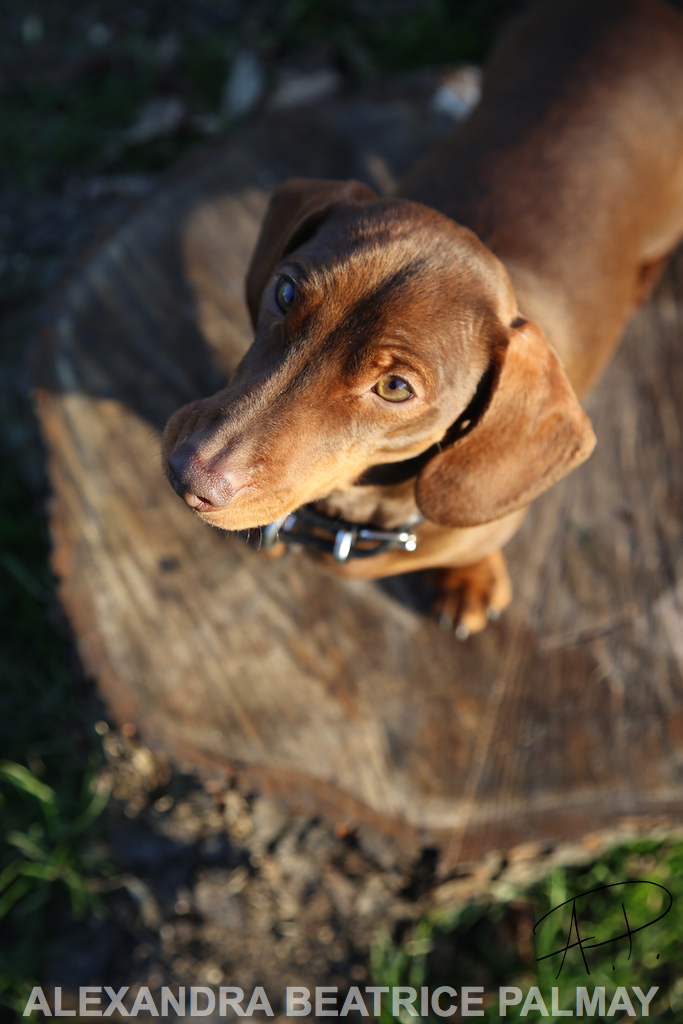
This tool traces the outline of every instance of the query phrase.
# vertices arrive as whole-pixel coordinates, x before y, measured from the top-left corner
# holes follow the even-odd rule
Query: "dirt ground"
[[[492,985],[494,976],[451,942],[420,938],[419,922],[428,911],[473,905],[483,908],[494,898],[509,901],[487,939],[502,957],[528,963],[532,957],[533,906],[518,894],[558,864],[588,864],[598,851],[594,843],[557,849],[522,846],[505,860],[497,853],[445,880],[437,877],[435,851],[425,851],[419,861],[411,862],[385,841],[337,834],[323,822],[296,814],[258,794],[244,795],[172,769],[132,736],[110,728],[102,719],[95,726],[102,735],[106,760],[96,784],[112,792],[102,852],[118,866],[113,879],[97,886],[110,914],[103,920],[79,924],[65,920],[58,927],[68,953],[49,962],[44,984],[64,986],[64,1005],[75,1005],[74,991],[81,984],[129,985],[128,1002],[144,984],[156,995],[161,986],[238,985],[248,993],[263,985],[277,1015],[287,986],[337,986],[343,994],[351,985],[392,984],[390,940],[401,942],[408,956],[432,955],[434,972],[460,973],[455,961],[467,958],[471,984]]]

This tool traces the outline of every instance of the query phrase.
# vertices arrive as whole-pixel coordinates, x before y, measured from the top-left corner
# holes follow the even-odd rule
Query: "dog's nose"
[[[223,508],[231,501],[234,494],[234,486],[225,474],[206,468],[195,446],[185,441],[169,458],[168,473],[171,484],[175,490],[191,507],[204,512]]]

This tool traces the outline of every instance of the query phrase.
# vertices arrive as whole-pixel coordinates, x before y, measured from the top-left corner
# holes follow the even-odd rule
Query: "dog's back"
[[[646,297],[658,271],[683,234],[683,16],[654,0],[572,0],[532,7],[512,27],[495,50],[486,75],[482,102],[469,120],[412,172],[401,191],[406,197],[427,203],[472,229],[502,259],[510,273],[522,312],[538,320],[561,356],[578,394],[590,386],[611,354],[633,309]]]

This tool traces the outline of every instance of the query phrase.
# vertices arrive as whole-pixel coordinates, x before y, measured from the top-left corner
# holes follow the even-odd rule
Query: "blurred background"
[[[580,963],[565,966],[562,980],[571,1007],[575,984],[660,986],[650,1016],[683,1022],[683,841],[657,835],[607,852],[582,847],[560,865],[536,849],[523,865],[507,865],[498,855],[450,880],[436,879],[434,850],[410,864],[389,848],[361,848],[354,838],[292,814],[256,794],[213,791],[148,751],[132,729],[116,730],[81,667],[55,593],[46,514],[49,496],[43,450],[29,402],[31,352],[51,314],[51,301],[88,251],[194,152],[231,138],[261,113],[346,95],[397,96],[406,88],[428,92],[448,123],[456,123],[478,99],[480,67],[498,31],[522,4],[522,0],[200,0],[66,0],[29,3],[6,0],[0,9],[0,405],[3,427],[3,468],[0,484],[0,1019],[15,1020],[34,984],[60,985],[70,1008],[79,985],[139,986],[236,984],[281,993],[285,984],[445,984],[551,986],[556,969],[535,960],[533,921],[572,893],[627,877],[648,877],[674,891],[674,910],[637,944],[607,949],[588,980]],[[605,903],[601,918],[618,922],[621,909]],[[485,1013],[497,1020],[497,1003]]]

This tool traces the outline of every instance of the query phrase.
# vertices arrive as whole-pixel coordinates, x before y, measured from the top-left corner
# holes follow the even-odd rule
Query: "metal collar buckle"
[[[310,547],[333,555],[340,564],[351,558],[365,558],[391,550],[405,550],[411,552],[417,548],[417,536],[407,527],[401,527],[391,530],[379,530],[343,520],[328,517],[304,507],[262,528],[259,546],[267,550],[279,542]]]

